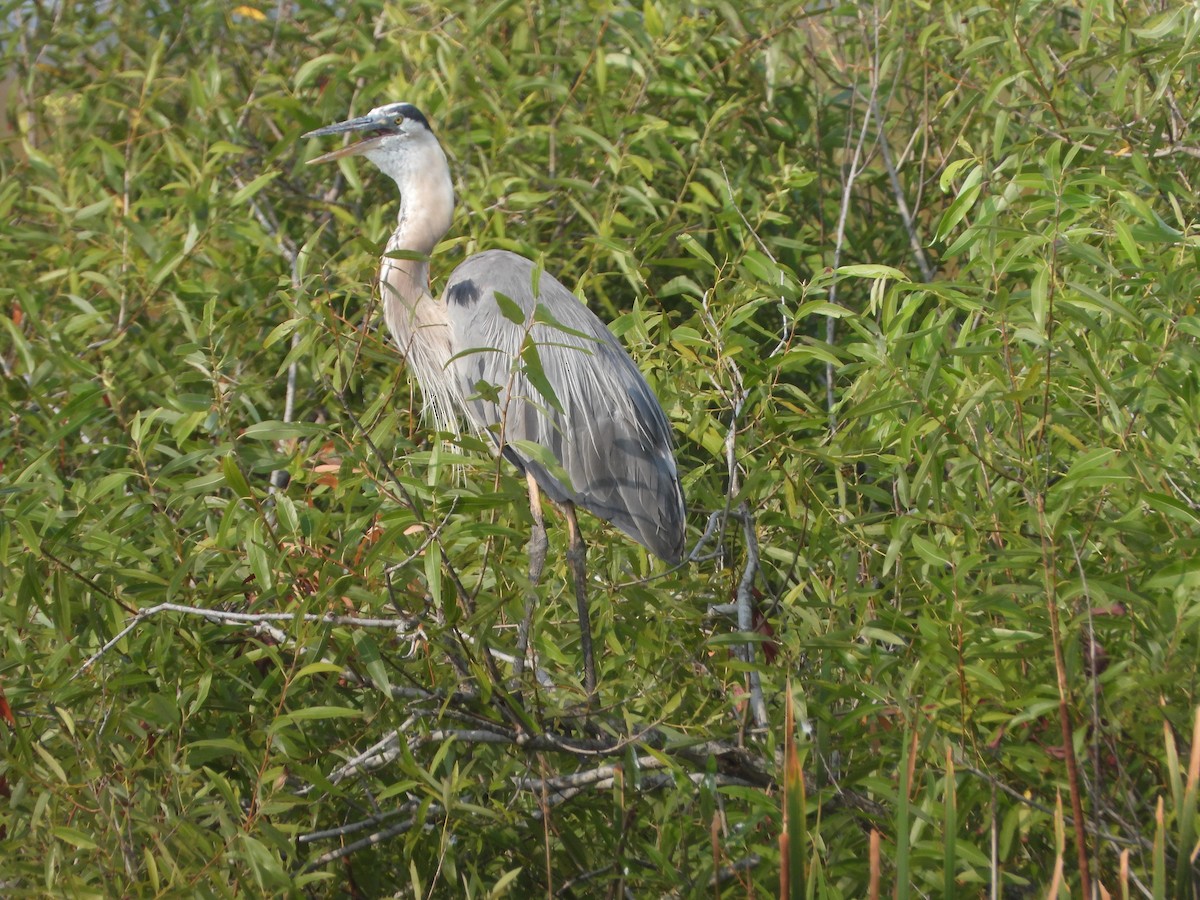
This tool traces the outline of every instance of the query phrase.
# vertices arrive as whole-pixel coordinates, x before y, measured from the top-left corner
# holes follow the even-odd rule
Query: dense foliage
[[[0,880],[5,896],[281,893],[438,896],[732,895],[1017,895],[1069,885],[1144,896],[1193,895],[1200,740],[1193,737],[1200,652],[1199,231],[1200,15],[1193,5],[1154,2],[857,4],[510,3],[139,2],[32,4],[5,4],[5,113],[0,182]],[[468,253],[499,246],[528,254],[581,293],[631,349],[675,426],[694,542],[716,523],[699,559],[669,574],[614,530],[586,518],[601,697],[589,712],[580,687],[578,633],[559,529],[541,586],[527,582],[525,482],[474,438],[435,434],[419,416],[420,396],[379,326],[374,274],[397,207],[392,185],[362,160],[313,169],[303,132],[398,98],[423,108],[450,154],[461,208],[433,263],[435,286]],[[530,590],[539,592],[535,669],[512,681],[515,626]],[[761,612],[750,634],[726,610],[739,596]]]

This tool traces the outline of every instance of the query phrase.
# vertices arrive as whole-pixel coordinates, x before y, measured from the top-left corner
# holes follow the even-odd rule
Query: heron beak
[[[317,129],[302,135],[303,138],[311,138],[337,134],[375,131],[381,128],[383,123],[377,117],[363,116]],[[344,157],[363,154],[376,146],[387,135],[381,134],[369,134],[363,140],[349,144],[337,150],[319,156],[308,161],[309,165],[331,161]]]

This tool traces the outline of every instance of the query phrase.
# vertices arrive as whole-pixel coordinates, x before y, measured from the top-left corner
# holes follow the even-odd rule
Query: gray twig
[[[752,516],[747,505],[742,503],[742,522],[746,553],[746,562],[737,588],[738,628],[744,635],[755,631],[753,585],[759,566],[758,544]],[[759,672],[754,668],[756,643],[748,642],[742,646],[743,659],[751,666],[749,671],[750,695],[750,708],[756,728],[765,729],[769,723]]]
[[[935,273],[927,258],[917,232],[916,225],[912,215],[892,157],[884,119],[879,107],[877,97],[874,90],[869,99],[870,110],[878,128],[878,140],[883,161],[889,177],[898,212],[908,235],[911,249],[925,282],[932,282],[935,277]]]
[[[293,643],[287,633],[271,624],[300,621],[329,626],[388,630],[396,633],[398,637],[412,641],[425,640],[423,625],[417,617],[397,618],[378,618],[308,613],[278,612],[246,613],[169,603],[163,603],[140,611],[131,618],[124,627],[86,660],[73,675],[72,679],[79,677],[143,622],[164,612],[203,618],[213,623],[234,626],[246,626],[280,644]],[[493,658],[511,665],[516,661],[512,656],[486,648]],[[547,687],[553,686],[553,681],[546,672],[539,670],[535,673],[539,683]],[[343,676],[360,683],[363,678],[347,670]],[[459,634],[459,638],[468,643],[477,643],[472,636]],[[403,688],[397,688],[405,698],[412,698]],[[427,693],[431,700],[435,694]]]
[[[299,621],[332,626],[347,626],[363,628],[378,628],[393,631],[403,638],[411,631],[415,631],[419,623],[416,619],[387,619],[284,612],[242,613],[233,611],[189,606],[172,603],[164,603],[139,611],[119,632],[83,663],[72,677],[77,677],[85,672],[118,643],[144,621],[156,615],[167,612],[203,618],[218,624],[242,626],[248,625],[267,634],[273,639],[287,644],[288,638],[285,632],[272,627],[270,623]]]

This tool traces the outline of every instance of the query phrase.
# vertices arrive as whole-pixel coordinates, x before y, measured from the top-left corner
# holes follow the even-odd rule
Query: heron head
[[[361,135],[362,139],[341,148],[309,160],[309,164],[322,163],[353,155],[364,155],[383,170],[388,171],[388,161],[403,155],[414,140],[422,143],[433,137],[427,118],[414,106],[405,102],[397,102],[375,108],[365,115],[308,132],[302,136],[308,138],[347,133]]]

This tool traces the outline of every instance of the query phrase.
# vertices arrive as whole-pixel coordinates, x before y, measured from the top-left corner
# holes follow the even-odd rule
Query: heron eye
[[[401,116],[397,116],[393,122],[398,126],[403,125],[404,121],[405,121],[405,117]]]

